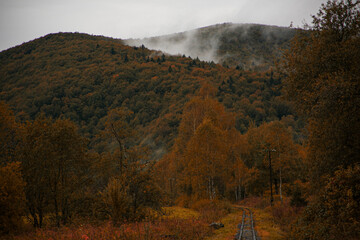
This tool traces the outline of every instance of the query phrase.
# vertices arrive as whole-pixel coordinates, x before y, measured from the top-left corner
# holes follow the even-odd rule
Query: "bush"
[[[292,222],[296,221],[297,218],[301,212],[303,208],[299,207],[295,207],[290,204],[290,200],[288,198],[284,198],[282,203],[279,201],[275,202],[273,206],[272,207],[268,207],[267,210],[271,212],[273,216],[275,221],[279,224],[284,231],[290,231],[290,226]]]
[[[268,198],[262,197],[248,197],[250,198],[246,198],[239,202],[239,205],[242,205],[250,207],[263,209],[270,205],[270,200]]]
[[[209,223],[217,221],[222,217],[228,214],[232,211],[232,207],[230,203],[227,201],[219,200],[215,200],[203,199],[195,202],[191,205],[191,208],[199,212],[201,216],[201,217],[204,221]]]
[[[191,204],[193,201],[193,199],[191,197],[186,195],[181,195],[183,196],[178,197],[175,202],[176,205],[180,207],[189,208],[190,208]]]
[[[298,207],[303,207],[307,205],[307,201],[305,199],[302,195],[301,189],[296,184],[294,191],[293,189],[292,195],[290,201],[291,206]]]
[[[108,207],[108,212],[115,224],[116,223],[121,223],[127,221],[139,221],[144,219],[148,216],[154,216],[153,211],[161,211],[162,199],[162,193],[160,189],[156,184],[152,174],[151,169],[144,169],[135,163],[131,166],[128,166],[125,173],[111,180],[110,181],[107,187],[102,194],[104,200]]]

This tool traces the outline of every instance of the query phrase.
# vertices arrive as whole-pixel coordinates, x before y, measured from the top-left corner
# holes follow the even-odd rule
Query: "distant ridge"
[[[252,69],[265,70],[274,65],[274,56],[281,56],[281,48],[288,48],[289,42],[294,36],[296,30],[291,28],[257,24],[245,24],[223,23],[183,32],[154,37],[139,39],[125,39],[124,43],[131,46],[139,46],[144,45],[148,48],[158,50],[175,55],[185,55],[194,58],[199,58],[200,60],[218,63],[231,67],[236,67],[244,69]]]

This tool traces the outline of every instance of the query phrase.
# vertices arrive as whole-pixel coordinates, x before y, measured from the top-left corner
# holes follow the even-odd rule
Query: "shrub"
[[[250,207],[263,209],[270,205],[270,200],[264,197],[248,197],[250,198],[246,198],[238,203],[241,205],[242,205]]]
[[[231,204],[227,201],[221,200],[215,200],[203,199],[195,202],[191,205],[191,208],[200,212],[201,218],[206,222],[210,223],[218,220],[223,216],[231,212],[232,208]]]
[[[268,207],[267,210],[271,212],[274,218],[275,222],[279,223],[279,224],[284,231],[289,231],[291,223],[295,221],[301,212],[303,208],[299,207],[295,207],[290,204],[290,200],[288,198],[284,198],[282,202],[278,201],[274,203],[273,207]]]
[[[103,193],[103,198],[108,207],[108,212],[115,224],[116,223],[121,223],[127,221],[139,221],[148,216],[153,216],[153,210],[157,211],[161,211],[162,199],[162,193],[159,187],[157,186],[151,173],[151,169],[145,169],[134,163],[133,167],[128,165],[128,169],[122,175],[112,179]]]

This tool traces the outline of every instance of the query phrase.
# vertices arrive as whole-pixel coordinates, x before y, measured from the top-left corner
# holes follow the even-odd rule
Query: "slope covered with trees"
[[[236,128],[244,133],[253,120],[257,126],[264,121],[276,120],[286,116],[293,128],[298,128],[290,105],[280,98],[281,78],[271,70],[264,72],[243,71],[185,57],[170,56],[141,47],[128,47],[118,40],[75,33],[60,33],[49,35],[0,53],[0,98],[10,105],[21,119],[33,119],[42,113],[55,119],[60,117],[70,119],[79,125],[83,134],[91,139],[92,147],[97,144],[95,137],[105,126],[107,112],[120,106],[134,112],[130,125],[138,130],[143,137],[139,141],[158,149],[159,153],[173,144],[177,131],[183,106],[198,89],[201,83],[207,82],[217,89],[217,99],[236,115]],[[104,147],[97,145],[100,151]]]

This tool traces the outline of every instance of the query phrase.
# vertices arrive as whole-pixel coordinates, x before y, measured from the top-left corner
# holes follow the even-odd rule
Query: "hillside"
[[[43,113],[54,118],[69,118],[80,126],[83,134],[93,140],[91,144],[95,145],[94,138],[104,126],[104,118],[109,110],[118,107],[126,107],[135,113],[131,124],[140,134],[142,143],[151,146],[160,153],[172,146],[180,120],[183,106],[197,91],[202,83],[208,82],[218,90],[217,99],[224,104],[227,109],[235,113],[237,129],[245,133],[252,120],[257,126],[266,121],[280,119],[285,116],[290,116],[288,123],[296,128],[291,107],[280,98],[280,77],[271,70],[262,73],[229,68],[187,57],[169,56],[141,47],[131,47],[124,45],[121,40],[76,33],[59,33],[49,35],[10,49],[0,53],[0,99],[10,105],[21,119],[33,119]],[[102,151],[103,147],[98,146],[98,150]]]
[[[145,45],[147,48],[160,50],[172,54],[177,54],[189,56],[205,61],[211,61],[232,67],[237,67],[243,69],[253,69],[264,70],[274,65],[274,58],[281,56],[281,48],[288,48],[290,39],[294,36],[295,30],[290,28],[264,25],[254,24],[239,24],[225,23],[192,30],[190,31],[168,35],[142,39],[132,39],[124,40],[125,43],[132,46],[138,46]]]

